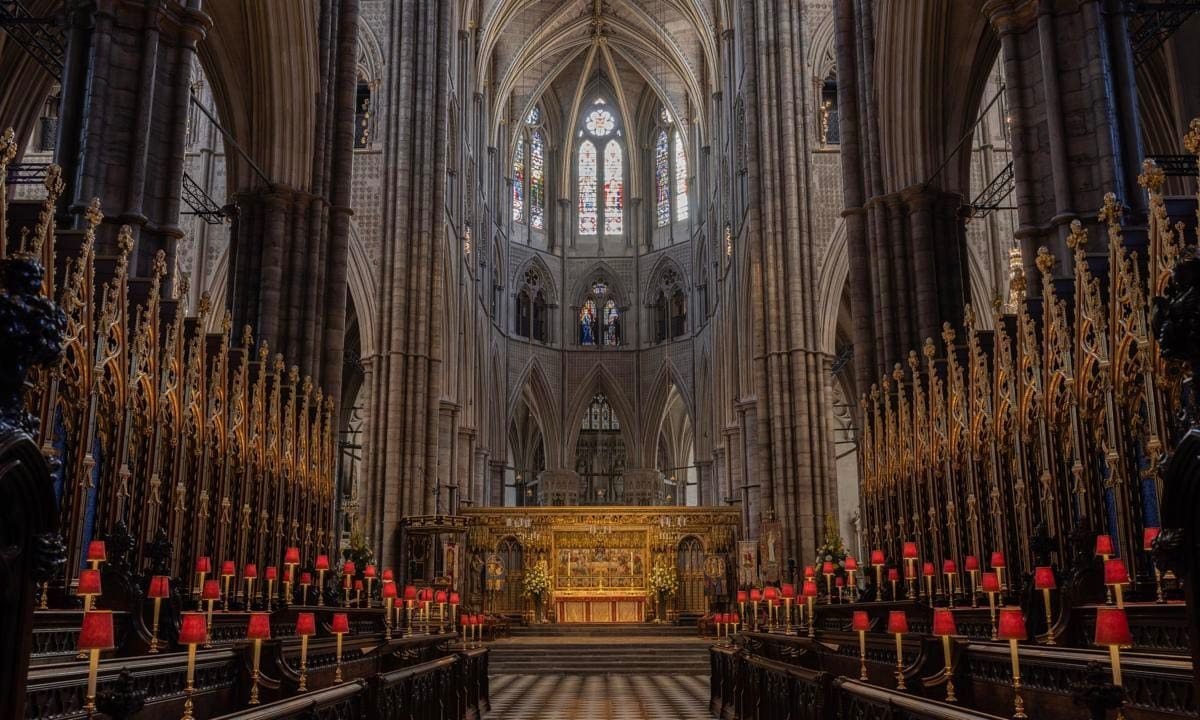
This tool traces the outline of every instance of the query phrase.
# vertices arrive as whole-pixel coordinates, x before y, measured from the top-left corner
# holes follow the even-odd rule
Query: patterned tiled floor
[[[707,676],[625,675],[598,675],[578,676],[556,675],[497,675],[490,678],[491,711],[484,716],[489,720],[708,720],[709,682]]]

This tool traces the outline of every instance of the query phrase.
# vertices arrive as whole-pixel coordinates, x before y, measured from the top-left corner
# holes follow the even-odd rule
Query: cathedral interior
[[[1200,432],[1200,76],[1200,0],[0,0],[0,451],[0,718],[42,719],[697,718],[804,720],[1200,719]]]

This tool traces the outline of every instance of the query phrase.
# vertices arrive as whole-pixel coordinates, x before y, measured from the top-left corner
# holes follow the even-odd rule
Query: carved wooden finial
[[[299,382],[299,371],[298,366],[294,365],[290,367],[288,377],[289,383],[294,386]]]
[[[1053,257],[1045,246],[1041,246],[1038,250],[1038,254],[1035,262],[1038,269],[1043,275],[1048,275],[1054,267],[1055,262]]]
[[[1104,195],[1103,206],[1099,214],[1099,220],[1106,222],[1110,227],[1118,224],[1123,211],[1120,205],[1117,201],[1114,193],[1109,192]]]
[[[1086,246],[1088,242],[1088,234],[1083,228],[1082,223],[1078,220],[1073,220],[1070,224],[1068,236],[1066,241],[1069,248],[1077,252],[1082,251]],[[1100,216],[1101,221],[1105,219],[1105,211],[1102,210]]]
[[[942,337],[945,343],[949,346],[953,346],[953,343],[956,337],[956,333],[949,322],[944,322],[942,328]]]
[[[118,234],[117,243],[118,249],[122,256],[122,262],[127,261],[129,254],[133,251],[134,244],[132,227],[129,225],[122,225],[119,230]]]
[[[87,209],[85,210],[84,215],[90,230],[94,230],[103,220],[104,216],[101,210],[100,202],[98,198],[93,198]]]
[[[250,348],[253,344],[252,327],[248,324],[243,325],[242,338],[242,344],[244,348]]]
[[[1165,180],[1165,171],[1152,159],[1148,158],[1144,160],[1142,167],[1142,172],[1138,177],[1139,185],[1152,193],[1160,193]]]
[[[917,371],[919,363],[919,358],[917,352],[914,350],[910,350],[908,354],[907,362],[914,375]]]
[[[936,350],[933,339],[929,337],[927,337],[924,342],[922,349],[923,354],[927,359],[931,359],[936,355]]]

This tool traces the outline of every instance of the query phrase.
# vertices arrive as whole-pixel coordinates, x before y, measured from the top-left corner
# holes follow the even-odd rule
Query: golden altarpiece
[[[467,541],[471,566],[469,594],[491,612],[534,618],[535,604],[522,594],[523,574],[543,561],[550,578],[549,600],[543,605],[547,620],[568,623],[609,623],[642,622],[652,617],[671,617],[680,612],[704,613],[709,603],[721,600],[728,591],[729,558],[737,539],[740,517],[737,509],[668,507],[590,507],[481,508],[462,511],[471,520]],[[677,576],[680,588],[661,609],[648,584],[652,569],[661,564]]]

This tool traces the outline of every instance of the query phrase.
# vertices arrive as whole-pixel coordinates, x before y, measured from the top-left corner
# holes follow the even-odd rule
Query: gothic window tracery
[[[530,268],[525,275],[523,286],[517,293],[516,322],[515,335],[540,342],[547,342],[547,305],[544,281],[538,268]]]
[[[619,119],[607,107],[603,98],[597,98],[583,121],[578,133],[580,140],[576,153],[578,232],[581,236],[624,234],[623,218],[625,189],[624,182],[624,150]]]
[[[600,346],[615,347],[621,344],[621,313],[616,301],[610,294],[607,283],[601,278],[597,278],[593,283],[589,293],[580,306],[579,321],[579,343],[584,346]]]
[[[684,336],[687,331],[687,300],[677,273],[670,268],[663,272],[658,284],[658,289],[652,306],[654,318],[655,342],[662,342]]]
[[[688,167],[686,153],[686,141],[683,130],[676,124],[670,112],[662,105],[658,114],[659,125],[654,142],[655,201],[656,223],[659,227],[668,225],[673,221],[686,220],[689,216],[688,189]]]
[[[542,114],[535,105],[525,117],[523,125],[517,132],[512,164],[512,218],[515,223],[528,223],[532,228],[540,230],[545,229],[546,161],[546,140],[542,125]]]

